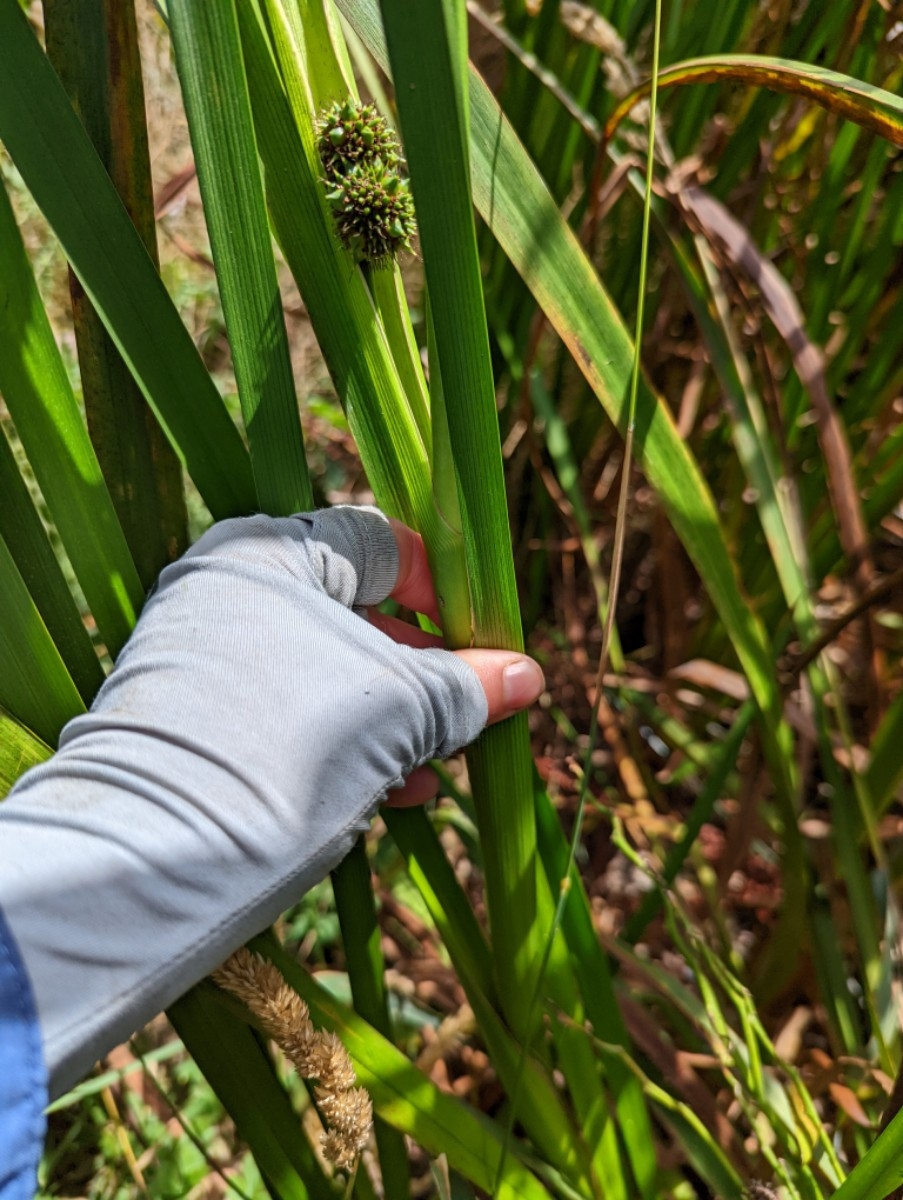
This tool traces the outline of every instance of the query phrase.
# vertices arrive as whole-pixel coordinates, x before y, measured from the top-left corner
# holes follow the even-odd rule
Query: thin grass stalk
[[[617,1060],[636,1077],[646,1095],[659,1110],[659,1116],[666,1115],[672,1122],[676,1117],[692,1131],[695,1139],[688,1138],[685,1133],[678,1134],[678,1139],[688,1151],[688,1156],[704,1179],[708,1182],[720,1200],[744,1200],[747,1194],[738,1174],[706,1126],[690,1105],[680,1101],[650,1079],[621,1046],[594,1039],[597,1049],[603,1054]],[[696,1153],[694,1157],[694,1139]]]
[[[580,484],[578,466],[565,420],[557,410],[537,368],[530,369],[530,397],[535,412],[542,423],[544,440],[555,467],[559,484],[567,497],[580,538],[582,551],[588,567],[596,597],[597,614],[601,626],[606,624],[609,601],[609,586],[604,574],[600,551]],[[613,669],[620,674],[624,673],[625,662],[616,626],[612,630],[610,653]]]
[[[671,887],[688,856],[704,823],[710,820],[716,802],[721,794],[730,772],[734,769],[740,749],[755,713],[755,706],[748,701],[736,715],[730,732],[719,749],[717,759],[684,824],[683,837],[671,847],[663,865],[659,882],[660,886],[646,895],[638,910],[629,919],[622,935],[625,941],[635,945],[649,924],[661,909],[665,901],[664,889]]]

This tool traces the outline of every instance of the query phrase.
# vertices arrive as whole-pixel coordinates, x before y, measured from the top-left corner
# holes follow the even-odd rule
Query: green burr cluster
[[[403,249],[408,248],[415,229],[414,208],[407,182],[399,172],[403,162],[397,138],[373,105],[349,99],[334,104],[320,115],[318,149],[323,166],[327,195],[341,242],[361,261],[376,266],[383,265]]]

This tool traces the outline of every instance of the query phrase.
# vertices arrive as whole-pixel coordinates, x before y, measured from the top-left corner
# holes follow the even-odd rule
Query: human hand
[[[53,1095],[75,1081],[96,1058],[169,1003],[282,913],[344,856],[391,788],[398,803],[419,801],[434,788],[420,769],[431,758],[447,756],[474,738],[485,725],[525,706],[542,688],[541,672],[521,655],[498,651],[446,652],[414,628],[372,612],[369,624],[356,610],[378,604],[388,595],[435,618],[435,602],[422,545],[416,535],[371,510],[338,508],[284,519],[257,517],[221,522],[163,573],[125,649],[89,712],[66,726],[55,758],[26,774],[0,808],[0,904],[23,956],[37,1002]]]
[[[508,651],[474,648],[455,652],[478,676],[487,700],[487,724],[492,724],[533,703],[542,691],[544,680],[540,666],[527,656]],[[397,520],[390,519],[389,523],[395,538],[398,555],[398,573],[391,597],[404,607],[427,616],[438,626],[440,621],[433,583],[423,541],[420,535]],[[369,622],[397,643],[416,648],[442,648],[443,639],[371,607],[368,613]],[[439,783],[436,773],[426,766],[414,768],[403,787],[389,791],[387,802],[390,806],[405,807],[423,803],[437,795]]]

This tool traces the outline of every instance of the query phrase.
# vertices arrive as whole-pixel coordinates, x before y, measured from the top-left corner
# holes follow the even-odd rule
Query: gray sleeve
[[[270,923],[345,855],[388,791],[421,763],[452,753],[477,735],[487,719],[486,699],[475,673],[452,653],[398,646],[352,609],[382,600],[394,585],[398,565],[394,537],[385,518],[374,510],[339,508],[292,518],[257,517],[220,523],[163,573],[127,646],[89,713],[67,724],[54,759],[26,774],[0,808],[0,904],[21,951],[35,991],[53,1095],[71,1085],[96,1059],[218,964],[237,946]]]

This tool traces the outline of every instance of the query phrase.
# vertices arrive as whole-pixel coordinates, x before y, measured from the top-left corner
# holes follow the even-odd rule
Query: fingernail
[[[525,657],[506,666],[502,674],[502,692],[506,709],[515,710],[523,708],[531,704],[539,697],[545,685],[544,677],[541,668],[532,660]]]

